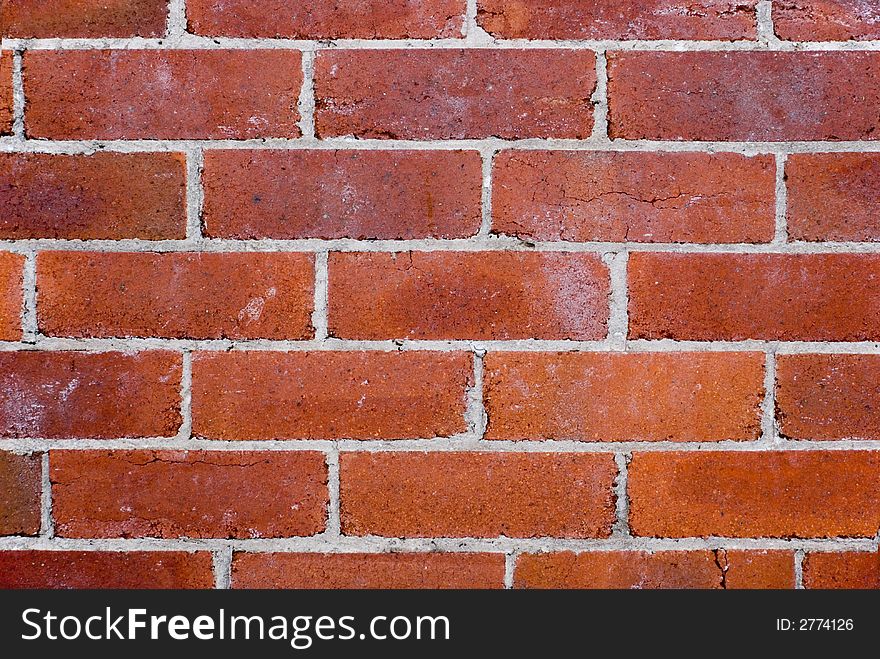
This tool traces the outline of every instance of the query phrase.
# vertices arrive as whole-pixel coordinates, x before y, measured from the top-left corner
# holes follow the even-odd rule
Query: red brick
[[[850,153],[827,153],[823,154],[795,154],[788,157],[786,172],[788,184],[788,233],[792,239],[811,241],[880,241],[880,228],[876,220],[880,210],[880,156],[876,154]]]
[[[265,589],[495,589],[504,587],[505,557],[501,554],[429,553],[354,554],[281,554],[258,554],[238,553],[234,556],[232,568],[232,587],[237,588]]]
[[[862,451],[813,451],[763,452],[699,452],[635,453],[629,467],[630,522],[634,535],[657,537],[690,537],[694,536],[810,538],[837,537],[873,537],[880,526],[880,454]]]
[[[769,242],[774,237],[775,197],[775,162],[770,156],[748,158],[737,154],[541,151],[506,151],[495,158],[493,189],[493,228],[495,232],[541,241],[562,240],[577,241],[727,243]]]
[[[260,352],[198,353],[194,356],[192,400],[194,432],[200,436],[223,440],[319,439],[412,439],[454,435],[465,431],[466,389],[472,385],[473,371],[471,357],[468,353],[398,352],[346,352]]]
[[[609,537],[614,519],[614,498],[611,487],[618,471],[610,454],[470,453],[343,453],[340,458],[340,486],[342,530],[347,535],[376,535],[390,537],[545,537],[590,538]]]
[[[876,320],[880,312],[880,256],[867,254],[822,254],[800,255],[770,254],[640,254],[632,254],[629,262],[630,304],[630,337],[636,339],[723,340],[755,339],[797,341],[868,341],[880,339],[880,332]]]
[[[4,252],[0,252],[0,340],[6,340],[13,341],[21,339],[22,333],[21,315],[24,301],[23,296],[23,271],[25,258],[21,255]]]
[[[603,339],[607,334],[609,282],[607,268],[595,254],[503,252],[410,252],[401,254],[371,253],[330,254],[328,322],[331,336],[355,339],[575,339],[584,340]]]
[[[37,258],[39,295],[38,312],[41,330],[48,335],[84,337],[135,336],[208,339],[303,339],[313,336],[310,319],[314,302],[314,267],[311,255],[285,253],[163,253],[43,252]]]
[[[12,53],[8,52],[0,52],[0,135],[7,135],[12,133],[13,123],[13,100],[12,77]]]
[[[514,586],[520,588],[563,589],[726,589],[750,588],[755,589],[793,589],[795,584],[793,551],[698,550],[694,551],[663,551],[652,553],[635,551],[574,553],[524,554],[517,559]]]
[[[880,6],[870,0],[773,0],[773,16],[775,32],[781,39],[803,41],[838,41],[880,39]]]
[[[90,156],[75,156],[22,153],[0,154],[0,207],[4,208],[0,221],[0,237],[7,239],[57,238],[62,239],[180,239],[185,237],[186,209],[185,157],[181,154],[151,153],[126,154],[101,152]]]
[[[174,436],[181,425],[180,396],[182,362],[180,355],[171,352],[153,351],[134,354],[58,352],[0,352],[0,437],[79,438],[110,438]]]
[[[317,452],[163,451],[54,451],[49,458],[57,534],[62,537],[256,538],[312,535],[324,530],[328,497],[326,464],[323,454]]]
[[[20,455],[0,451],[0,535],[37,535],[40,529],[41,517],[40,507],[41,489],[41,462],[42,458],[40,454]]]
[[[307,238],[406,239],[429,238],[464,238],[474,235],[481,226],[482,165],[478,152],[450,151],[342,151],[320,150],[278,151],[213,150],[206,153],[204,175],[205,199],[204,222],[206,236],[243,239],[262,238],[290,239]]]
[[[490,353],[485,360],[484,388],[488,418],[487,438],[503,440],[679,441],[755,440],[760,434],[760,407],[763,397],[763,355],[755,353],[640,353],[626,354],[574,353]]]
[[[504,138],[588,138],[592,132],[593,108],[590,100],[596,85],[595,54],[579,50],[397,49],[393,50],[326,50],[318,53],[315,67],[316,129],[320,137],[353,135],[360,138],[438,139],[499,137]]]
[[[880,355],[817,354],[813,355],[787,355],[778,357],[776,402],[777,414],[782,434],[793,439],[816,440],[836,440],[851,439],[880,440],[880,408],[876,405],[880,397]]]
[[[261,3],[250,0],[224,0],[223,4],[211,0],[189,0],[187,8],[190,30],[198,34],[216,36],[310,39],[326,40],[335,39],[424,39],[461,37],[466,4],[464,0],[315,0],[309,3],[287,2]]]
[[[612,138],[674,140],[786,141],[795,140],[870,140],[880,138],[880,115],[875,111],[880,102],[880,53],[862,52],[623,52],[609,55],[609,130]]]
[[[83,551],[2,551],[0,555],[0,588],[9,589],[206,589],[214,586],[212,555],[208,552],[153,552],[145,551],[123,552]]]
[[[281,50],[78,50],[28,51],[24,59],[24,83],[28,101],[26,123],[28,135],[37,138],[72,139],[244,139],[299,136],[297,104],[302,80],[300,52]]]
[[[807,553],[803,565],[803,579],[805,588],[824,589],[865,589],[876,590],[880,589],[880,552],[842,552],[840,553]]]
[[[698,3],[688,3],[681,0],[519,0],[478,0],[478,22],[486,31],[499,38],[556,40],[565,39],[597,40],[674,39],[723,40],[752,39],[756,38],[756,0],[745,0],[734,4],[727,0],[702,0]]]
[[[168,10],[167,0],[41,0],[37,2],[30,0],[3,0],[0,10],[0,33],[4,36],[20,38],[40,38],[63,37],[71,38],[124,37],[159,37],[165,33]]]

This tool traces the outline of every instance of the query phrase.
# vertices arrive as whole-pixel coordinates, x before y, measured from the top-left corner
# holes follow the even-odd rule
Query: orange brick
[[[811,553],[806,554],[803,565],[803,579],[805,588],[826,589],[865,589],[876,590],[880,589],[880,553],[870,552]]]
[[[165,32],[168,11],[167,0],[41,0],[37,2],[30,0],[3,0],[0,10],[0,32],[3,36],[19,38],[48,38],[147,37],[161,37]]]
[[[25,259],[22,255],[4,252],[0,252],[0,340],[14,341],[20,339],[22,335],[22,322],[21,317],[24,303],[23,280],[23,271]]]
[[[0,452],[0,536],[9,535],[23,535],[34,536],[39,532],[41,521],[40,501],[41,495],[41,464],[42,458],[41,454],[19,455],[7,452]]]

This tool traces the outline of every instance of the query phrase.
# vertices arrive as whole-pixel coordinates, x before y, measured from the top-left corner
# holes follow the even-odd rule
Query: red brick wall
[[[880,583],[880,99],[880,10],[858,0],[359,0],[264,3],[246,0],[4,0],[0,19],[0,587],[10,587],[877,588]]]

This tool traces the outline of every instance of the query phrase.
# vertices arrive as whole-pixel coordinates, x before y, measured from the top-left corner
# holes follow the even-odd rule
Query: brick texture
[[[42,456],[38,454],[20,455],[2,451],[0,455],[0,536],[15,535],[35,535],[39,532],[41,524],[40,499],[41,495],[41,464]]]
[[[29,0],[4,0],[0,10],[0,35],[9,37],[28,38],[74,37],[92,38],[103,37],[159,37],[165,33],[168,8],[166,0],[43,0],[36,2]]]
[[[324,529],[327,502],[326,467],[323,454],[305,451],[285,453],[222,451],[217,452],[147,451],[64,451],[50,453],[50,473],[57,535],[64,537],[80,538],[181,537],[206,538],[252,538],[314,535]]]
[[[808,553],[803,562],[803,578],[805,588],[828,589],[866,589],[875,590],[880,589],[880,555],[876,552],[852,552],[830,553]]]
[[[481,161],[478,153],[454,151],[255,151],[232,150],[207,152],[205,160],[205,233],[213,237],[242,239],[265,238],[286,239],[323,238],[386,239],[465,238],[476,234],[481,224]]]
[[[400,254],[333,254],[329,263],[329,331],[332,336],[353,339],[560,339],[591,340],[603,338],[607,332],[609,286],[607,269],[596,256],[581,254],[528,254],[504,252],[478,253],[436,253],[411,252]]]
[[[187,7],[190,28],[194,33],[216,36],[311,39],[428,39],[460,36],[464,22],[465,0],[317,0],[306,4],[285,2],[255,3],[250,0],[227,0],[220,4],[212,0],[190,0]]]
[[[611,487],[617,472],[611,455],[603,454],[568,455],[564,454],[418,453],[344,453],[340,458],[340,486],[342,529],[347,534],[398,537],[542,537],[597,538],[610,536],[614,513],[614,499]]]
[[[143,239],[154,240],[184,238],[186,231],[186,197],[185,160],[183,154],[145,153],[132,154],[102,153],[88,156],[0,153],[0,205],[4,209],[0,221],[0,238],[5,239]]]
[[[727,243],[769,242],[774,236],[775,164],[770,157],[748,158],[733,154],[533,151],[507,151],[496,157],[493,190],[494,232],[540,241],[579,241]]]
[[[13,113],[12,62],[12,52],[4,51],[0,53],[0,136],[11,134],[13,127]]]
[[[402,50],[324,51],[318,54],[315,67],[316,130],[321,137],[352,135],[361,138],[398,139],[462,139],[494,136],[504,138],[589,138],[593,123],[593,112],[590,100],[596,85],[595,56],[590,52],[559,50],[507,50],[442,50],[429,52],[422,50]]]
[[[432,553],[352,554],[239,554],[234,555],[232,570],[232,584],[234,588],[336,589],[500,589],[504,584],[505,558],[500,554]]]
[[[862,0],[773,0],[773,10],[776,35],[784,39],[799,41],[838,41],[876,39],[880,38],[880,8],[873,2]]]
[[[624,52],[609,54],[609,127],[612,137],[633,139],[766,141],[821,140],[875,140],[879,137],[880,119],[874,109],[880,102],[880,54],[873,52]]]
[[[211,553],[207,552],[151,552],[147,551],[123,552],[80,551],[1,551],[0,556],[0,589],[180,589],[211,588],[214,584]]]
[[[40,255],[38,265],[40,327],[44,333],[57,336],[99,337],[134,336],[207,339],[238,338],[302,339],[312,336],[311,313],[313,304],[314,270],[312,258],[303,254],[225,254],[209,253],[159,254],[83,252],[47,252]]]
[[[181,425],[180,396],[182,361],[178,354],[164,351],[149,351],[135,354],[60,352],[0,352],[0,437],[86,438],[151,437],[175,435]]]
[[[301,80],[300,55],[297,51],[274,50],[112,51],[35,51],[27,53],[24,63],[24,83],[28,99],[27,133],[32,137],[62,139],[244,139],[299,136],[297,105]]]
[[[0,252],[0,340],[17,340],[21,338],[22,334],[21,315],[23,307],[23,270],[25,258],[20,255],[3,252]]]
[[[616,552],[525,554],[517,559],[514,585],[519,588],[644,589],[790,589],[795,586],[793,552],[784,551],[704,550],[706,551]]]

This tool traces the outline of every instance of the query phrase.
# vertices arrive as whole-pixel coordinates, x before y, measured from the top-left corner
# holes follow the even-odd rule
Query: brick
[[[567,240],[572,241],[727,243],[754,243],[770,241],[774,237],[775,207],[775,162],[770,156],[748,157],[734,154],[544,151],[506,151],[495,157],[493,189],[493,231],[537,241]]]
[[[217,36],[330,40],[335,39],[423,39],[460,37],[464,22],[465,0],[457,0],[317,0],[307,3],[256,3],[251,0],[225,0],[222,4],[211,0],[189,0],[187,7],[190,30],[197,34]]]
[[[13,60],[11,52],[0,52],[0,135],[8,135],[12,133],[13,125],[13,100],[12,77],[12,68]]]
[[[466,431],[467,388],[473,384],[472,357],[467,353],[402,352],[340,352],[264,352],[198,353],[194,356],[192,399],[194,432],[200,436],[223,440],[318,439],[411,439],[450,436]]]
[[[314,303],[314,274],[313,257],[305,254],[279,253],[162,253],[42,252],[37,259],[39,295],[38,310],[40,328],[46,335],[84,337],[133,336],[206,339],[305,339],[313,335],[310,319]]]
[[[489,353],[484,360],[484,388],[488,419],[487,438],[499,440],[687,441],[754,440],[760,436],[760,406],[763,399],[763,355],[756,353],[644,353],[622,354],[583,353]]]
[[[781,39],[801,41],[839,41],[880,39],[880,7],[875,2],[863,0],[773,0],[773,16],[775,32]]]
[[[302,80],[300,52],[282,50],[64,50],[60,51],[27,51],[24,60],[24,84],[28,100],[26,126],[29,137],[59,139],[245,139],[299,136],[297,104]]]
[[[795,584],[793,551],[698,550],[694,551],[662,551],[654,553],[635,551],[593,552],[579,554],[568,552],[520,555],[516,563],[514,586],[518,588],[565,589],[793,589]]]
[[[40,504],[41,492],[41,454],[21,455],[0,451],[0,536],[11,535],[23,535],[34,536],[39,532],[41,520]]]
[[[777,362],[776,408],[781,434],[793,439],[814,440],[842,440],[847,439],[880,440],[880,408],[876,405],[880,397],[880,355],[817,354],[813,355],[779,355]]]
[[[593,110],[590,99],[596,86],[595,54],[579,50],[397,49],[393,50],[359,50],[322,51],[318,53],[315,66],[316,131],[320,137],[352,135],[359,138],[416,139],[515,138],[588,138],[592,132]]]
[[[799,538],[852,537],[874,537],[880,524],[880,454],[863,451],[831,452],[807,451],[763,452],[699,452],[635,453],[629,466],[630,523],[634,535],[656,537],[694,537],[698,536]]]
[[[180,407],[182,359],[179,354],[162,351],[151,351],[134,354],[117,353],[39,352],[0,352],[0,437],[71,438],[114,438],[174,436],[182,423]]]
[[[476,234],[481,224],[482,163],[478,152],[450,151],[414,151],[306,150],[284,151],[211,150],[206,153],[203,178],[205,190],[204,231],[210,237],[245,239],[262,238],[289,239],[311,238],[398,239],[441,238],[464,238]]]
[[[504,585],[505,558],[502,554],[432,553],[351,554],[289,553],[257,554],[235,553],[232,566],[232,588],[267,589],[499,589]]]
[[[689,3],[682,0],[603,0],[478,0],[478,22],[487,32],[499,38],[559,40],[571,39],[588,40],[682,39],[719,40],[754,39],[756,35],[756,0],[732,3],[728,0],[702,0],[697,3]]]
[[[595,254],[497,252],[411,252],[400,254],[366,253],[335,253],[330,255],[328,321],[331,336],[355,339],[456,339],[497,340],[538,338],[592,340],[604,338],[607,333],[609,284],[607,268]]]
[[[880,103],[880,52],[616,52],[609,55],[609,131],[612,138],[673,140],[791,141],[796,140],[873,140],[880,137],[880,115],[875,111]]]
[[[245,538],[309,536],[324,530],[328,497],[326,464],[323,454],[316,452],[170,451],[62,451],[53,451],[49,460],[57,534],[62,537],[82,538],[177,537],[207,538]]]
[[[832,341],[871,341],[880,339],[876,318],[880,312],[880,256],[868,254],[709,254],[631,254],[629,265],[629,334],[632,339]]]
[[[806,554],[803,565],[803,575],[804,587],[810,589],[865,589],[876,590],[880,589],[880,553],[872,552],[811,553]]]
[[[787,222],[789,236],[794,240],[817,241],[880,241],[880,231],[876,219],[880,211],[880,155],[863,153],[826,153],[822,154],[794,154],[789,156],[786,165],[788,196]]]
[[[14,341],[22,339],[22,325],[21,316],[24,301],[23,294],[23,271],[25,259],[22,255],[4,252],[0,252],[0,340]]]
[[[214,586],[212,555],[206,551],[192,553],[172,551],[144,551],[122,552],[88,551],[1,551],[0,556],[0,588],[7,589],[208,589]]]
[[[186,195],[185,158],[183,154],[145,153],[128,154],[100,152],[89,156],[75,156],[22,153],[0,154],[0,207],[4,208],[0,221],[0,238],[13,240],[47,238],[92,240],[140,239],[153,240],[185,238],[186,228]]]
[[[165,33],[168,10],[167,0],[42,0],[38,3],[31,0],[4,0],[0,8],[0,32],[2,36],[20,38],[46,38],[59,37],[63,38],[136,37],[160,37]]]
[[[610,536],[615,504],[612,487],[617,471],[611,454],[467,453],[375,453],[343,453],[340,457],[340,487],[342,531],[348,535],[375,535],[387,537],[524,537],[599,538]]]

